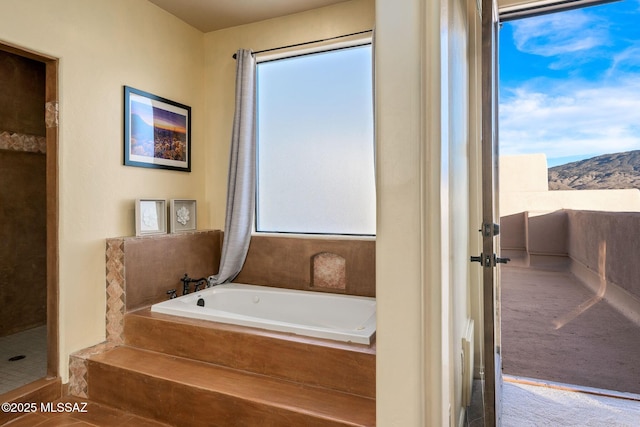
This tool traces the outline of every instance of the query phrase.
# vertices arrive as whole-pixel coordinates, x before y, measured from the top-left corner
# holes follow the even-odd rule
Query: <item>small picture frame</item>
[[[195,231],[197,226],[197,205],[196,200],[188,199],[170,199],[170,215],[171,233],[178,233],[182,232]]]
[[[136,236],[152,235],[157,234],[167,234],[166,205],[166,201],[162,199],[136,199],[135,204],[135,222]]]

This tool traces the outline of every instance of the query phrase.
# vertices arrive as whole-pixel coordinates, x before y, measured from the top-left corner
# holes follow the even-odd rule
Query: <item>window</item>
[[[371,44],[360,46],[331,50],[263,62],[258,57],[257,76],[257,133],[257,185],[256,232],[267,232],[318,234],[375,235],[375,197],[372,68]]]

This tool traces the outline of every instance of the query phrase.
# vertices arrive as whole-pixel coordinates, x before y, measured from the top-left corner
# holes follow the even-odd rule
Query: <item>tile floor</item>
[[[45,376],[46,374],[47,359],[46,326],[41,326],[18,333],[0,338],[0,394],[4,393],[34,381]],[[10,361],[9,359],[15,356],[20,356],[22,355],[26,356],[20,360]]]
[[[54,408],[58,407],[58,404],[67,404],[71,410],[67,412],[63,411],[59,412],[38,412],[30,413],[7,423],[2,427],[59,427],[63,426],[86,427],[167,427],[167,425],[156,421],[144,418],[122,411],[93,402],[88,402],[84,400],[71,397],[68,397],[52,403]]]

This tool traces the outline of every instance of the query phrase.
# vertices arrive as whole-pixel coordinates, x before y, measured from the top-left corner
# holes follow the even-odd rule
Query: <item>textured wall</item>
[[[630,213],[585,211],[567,211],[569,220],[568,247],[570,257],[598,274],[605,273],[607,281],[618,285],[636,297],[640,299],[640,264],[637,259],[640,252],[640,241],[637,236],[640,228],[640,213],[634,212]]]
[[[44,63],[22,57],[6,52],[0,51],[0,131],[6,131],[23,134],[45,136],[44,106],[45,102],[45,67]]]
[[[46,323],[46,212],[45,165],[44,144],[45,124],[44,120],[45,72],[44,64],[0,51],[0,238],[2,242],[0,246],[0,337]]]
[[[368,240],[302,238],[264,236],[253,236],[244,266],[235,282],[303,290],[317,290],[365,296],[375,296],[375,241]]]

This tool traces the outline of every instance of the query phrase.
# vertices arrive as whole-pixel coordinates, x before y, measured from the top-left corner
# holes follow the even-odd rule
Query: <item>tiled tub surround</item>
[[[375,297],[375,239],[352,239],[308,238],[253,235],[245,263],[235,282],[303,290],[325,291],[353,295]]]
[[[124,313],[167,300],[167,290],[176,289],[181,294],[179,279],[187,272],[191,278],[207,277],[218,270],[223,234],[218,230],[140,237],[113,238],[106,241],[107,341],[121,343]],[[253,235],[244,267],[234,282],[291,289],[326,291],[371,297],[375,297],[375,240],[301,238]]]
[[[87,362],[90,357],[108,350],[125,342],[123,336],[125,314],[167,299],[166,290],[177,289],[179,293],[180,278],[186,273],[193,277],[207,276],[217,271],[220,258],[222,232],[214,230],[185,233],[135,237],[109,238],[106,243],[106,342],[78,351],[70,356],[69,367],[69,394],[80,397],[87,398]]]
[[[147,308],[126,314],[125,331],[125,344],[88,358],[88,398],[95,402],[173,425],[207,426],[256,425],[287,426],[375,426],[375,345],[369,346],[343,343],[181,317],[153,313]]]
[[[106,239],[106,287],[107,297],[106,330],[107,342],[79,351],[70,357],[69,393],[83,398],[87,395],[88,360],[124,343],[125,314],[167,299],[166,290],[176,288],[181,293],[179,279],[186,273],[193,278],[210,275],[218,269],[223,233],[219,230],[140,237],[127,237]],[[291,289],[325,291],[375,297],[375,241],[371,239],[331,239],[270,236],[253,236],[244,268],[236,280],[244,283],[280,287]],[[370,349],[375,359],[375,346]]]
[[[167,299],[167,290],[176,289],[181,294],[180,279],[186,273],[193,278],[206,277],[217,271],[220,257],[222,232],[216,230],[153,236],[116,238],[108,239],[106,243],[106,281],[107,303],[106,323],[107,341],[121,344],[124,314]]]

